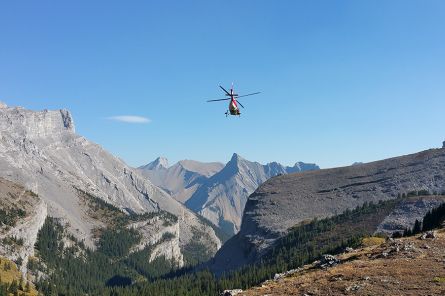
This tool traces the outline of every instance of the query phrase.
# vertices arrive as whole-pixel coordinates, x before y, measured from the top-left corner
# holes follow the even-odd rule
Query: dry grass
[[[383,244],[385,242],[385,238],[379,237],[366,237],[368,238],[363,238],[362,243],[363,246],[366,247],[377,246]]]
[[[420,240],[416,237],[405,238],[390,242],[381,243],[381,238],[367,238],[366,243],[367,247],[359,249],[354,252],[338,256],[344,263],[325,270],[318,269],[311,265],[307,265],[302,272],[298,273],[293,276],[276,281],[268,281],[260,287],[250,289],[241,294],[250,296],[269,295],[389,295],[445,295],[445,235],[444,231],[437,231],[437,239]],[[399,247],[397,252],[393,249],[396,243]]]
[[[22,277],[22,274],[18,269],[15,263],[5,258],[1,257],[0,258],[0,283],[6,283],[10,284],[15,280],[19,284]],[[23,279],[24,285],[21,290],[20,288],[19,290],[21,294],[19,295],[30,296],[36,296],[39,294],[38,293],[35,289],[34,285],[30,282],[30,292],[25,292],[25,285],[26,281],[24,280]]]

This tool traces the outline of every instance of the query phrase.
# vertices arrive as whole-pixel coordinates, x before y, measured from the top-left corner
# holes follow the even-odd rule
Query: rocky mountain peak
[[[296,162],[294,166],[291,169],[290,166],[287,170],[288,173],[300,172],[304,171],[317,170],[321,168],[317,165],[313,163]]]
[[[168,159],[164,157],[161,156],[155,159],[155,160],[144,166],[140,167],[140,169],[149,170],[163,170],[168,169],[169,165]]]
[[[227,177],[228,176],[233,176],[238,174],[242,171],[248,166],[249,166],[250,162],[245,159],[238,154],[234,152],[231,158],[224,168],[223,168],[219,174],[221,174]]]
[[[233,153],[233,154],[230,161],[228,162],[233,162],[237,163],[244,160],[244,158],[242,158],[239,154],[235,153]]]
[[[443,141],[443,145],[442,148],[445,148],[445,141]]]
[[[39,139],[51,137],[59,137],[65,133],[74,134],[75,132],[75,128],[71,113],[67,110],[58,110],[50,111],[46,110],[42,111],[32,111],[17,107],[9,107],[5,104],[0,102],[0,130],[9,132],[18,136],[30,139]]]

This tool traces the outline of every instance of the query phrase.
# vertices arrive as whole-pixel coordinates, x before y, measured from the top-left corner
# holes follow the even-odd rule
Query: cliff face
[[[137,172],[99,146],[76,134],[72,117],[67,110],[37,112],[19,108],[10,108],[3,106],[0,110],[0,177],[16,182],[37,193],[44,202],[50,216],[62,219],[69,228],[70,232],[80,240],[84,240],[87,245],[94,248],[94,241],[92,237],[92,229],[104,226],[100,221],[88,218],[87,210],[79,197],[80,190],[115,206],[128,213],[140,213],[166,210],[184,221],[179,226],[179,241],[180,247],[190,243],[197,228],[202,234],[201,243],[215,252],[221,243],[211,228],[200,222],[196,215],[144,178]]]
[[[146,247],[152,246],[150,257],[146,259],[150,262],[159,257],[163,257],[167,260],[172,260],[177,263],[178,266],[184,266],[184,257],[179,246],[180,246],[180,225],[179,221],[171,225],[166,225],[165,221],[156,217],[152,219],[134,223],[129,226],[142,234],[144,238],[139,244],[132,249],[132,252],[142,250]]]
[[[26,110],[22,108],[8,108],[4,103],[0,108],[2,119],[0,122],[0,131],[7,131],[14,135],[24,137],[28,139],[35,139],[51,137],[54,138],[59,137],[66,133],[71,134],[75,133],[74,123],[70,112],[66,110],[34,112]]]
[[[414,154],[370,163],[340,168],[306,172],[280,176],[270,179],[258,188],[249,198],[246,204],[240,231],[235,237],[228,241],[218,253],[215,259],[215,268],[219,269],[230,266],[234,268],[258,257],[291,227],[303,221],[340,214],[346,210],[354,208],[366,202],[377,202],[381,200],[393,199],[412,192],[425,191],[432,193],[445,193],[445,149],[433,149]],[[432,206],[435,202],[427,202]]]

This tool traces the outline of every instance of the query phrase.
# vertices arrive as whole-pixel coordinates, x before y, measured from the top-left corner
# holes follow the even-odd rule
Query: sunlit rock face
[[[94,248],[94,241],[92,237],[92,229],[104,226],[102,222],[89,218],[84,204],[79,196],[79,189],[117,207],[127,213],[140,213],[166,210],[181,219],[179,226],[179,243],[181,247],[190,243],[197,228],[202,234],[199,239],[214,252],[220,247],[220,242],[211,228],[200,221],[196,215],[145,178],[141,177],[137,171],[126,165],[123,161],[107,152],[100,146],[77,134],[71,114],[68,110],[42,111],[33,111],[20,108],[12,108],[2,104],[0,108],[0,177],[13,181],[37,193],[47,206],[49,216],[59,218],[69,227],[69,231],[77,238],[84,241],[90,247]]]

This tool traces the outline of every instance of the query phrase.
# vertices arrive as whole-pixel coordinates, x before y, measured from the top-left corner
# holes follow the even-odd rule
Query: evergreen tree
[[[415,222],[412,232],[412,236],[413,235],[420,233],[422,229],[421,224],[421,222],[420,221],[416,219]]]
[[[18,285],[16,280],[14,279],[11,283],[8,290],[11,293],[16,293],[18,290]]]

